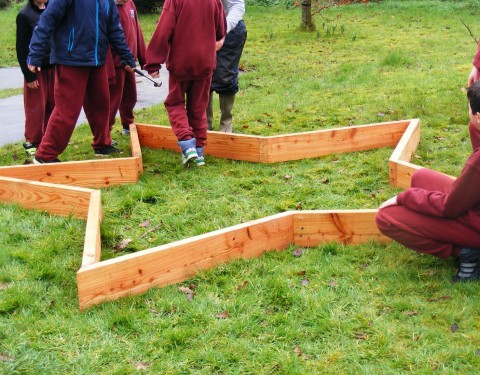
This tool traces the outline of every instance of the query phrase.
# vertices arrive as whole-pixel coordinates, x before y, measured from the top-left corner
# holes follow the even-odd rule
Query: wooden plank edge
[[[420,123],[419,119],[412,119],[409,124],[403,135],[391,155],[390,160],[399,161],[410,162],[412,157],[418,146],[420,139]]]
[[[89,208],[86,226],[84,245],[81,268],[99,261],[101,257],[101,234],[100,227],[102,216],[101,195],[100,191],[93,191],[90,196]]]
[[[9,177],[0,177],[0,201],[7,203],[17,204],[27,209],[34,209],[48,212],[48,213],[66,217],[71,215],[76,218],[82,219],[86,219],[88,214],[88,207],[90,196],[94,190],[78,187],[18,179]]]
[[[47,183],[74,186],[88,188],[102,188],[117,185],[137,182],[139,178],[138,158],[127,157],[125,158],[118,158],[98,160],[75,161],[40,165],[22,165],[16,166],[0,167],[0,176]]]
[[[297,246],[303,246],[310,247],[319,246],[325,243],[333,242],[353,245],[365,243],[374,241],[383,243],[391,241],[388,237],[384,236],[378,229],[375,222],[375,217],[378,211],[377,209],[361,209],[357,210],[326,210],[296,211],[293,218],[294,230],[294,241]]]
[[[258,257],[266,251],[281,250],[287,247],[293,242],[292,231],[292,213],[283,213],[245,223],[153,248],[92,264],[81,268],[77,273],[77,278],[79,305],[81,310],[102,302],[119,298],[124,296],[143,293],[154,286],[161,287],[180,282],[192,277],[200,270],[208,269],[220,264],[228,262],[233,259]]]

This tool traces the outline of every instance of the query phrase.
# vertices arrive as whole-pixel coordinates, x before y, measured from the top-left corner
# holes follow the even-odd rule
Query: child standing
[[[41,141],[49,119],[54,107],[54,66],[50,64],[50,43],[48,40],[44,48],[48,51],[45,55],[41,63],[41,71],[36,72],[32,72],[28,69],[27,62],[29,47],[33,32],[43,11],[45,10],[48,4],[48,0],[29,0],[27,4],[21,9],[16,18],[16,48],[17,58],[22,72],[24,76],[24,100],[25,122],[25,140],[23,146],[28,156],[33,157]]]
[[[135,73],[126,71],[120,57],[111,49],[112,55],[112,59],[107,60],[107,64],[113,64],[115,72],[114,78],[110,84],[110,109],[109,126],[111,131],[115,123],[115,118],[119,110],[122,127],[122,134],[126,135],[130,134],[129,127],[134,121],[134,115],[133,111],[137,101],[137,90],[135,78]],[[120,19],[121,25],[124,31],[126,41],[136,60],[138,60],[141,68],[145,63],[146,46],[143,34],[138,20],[136,7],[132,0],[115,0]]]
[[[55,107],[49,120],[46,131],[35,154],[34,163],[38,164],[59,162],[58,157],[67,146],[83,106],[94,138],[92,145],[96,156],[105,156],[122,151],[113,147],[108,124],[109,116],[109,92],[107,70],[105,63],[108,48],[111,44],[123,60],[126,69],[132,70],[135,65],[135,60],[125,41],[125,37],[121,27],[118,14],[113,0],[54,0],[42,15],[33,33],[27,61],[29,69],[33,72],[38,71],[45,53],[45,46],[48,40],[52,40],[51,61],[57,64],[55,68]]]
[[[158,78],[161,64],[165,63],[169,73],[169,93],[164,103],[172,129],[176,136],[182,153],[182,161],[185,165],[194,160],[198,166],[205,164],[203,151],[207,136],[206,108],[208,103],[211,79],[216,62],[217,41],[221,41],[225,35],[226,27],[225,17],[221,0],[204,0],[200,3],[196,0],[166,0],[157,26],[147,49],[147,63],[144,67],[152,77]]]

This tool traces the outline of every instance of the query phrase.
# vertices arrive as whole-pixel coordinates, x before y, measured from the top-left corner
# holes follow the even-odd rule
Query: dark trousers
[[[234,29],[229,32],[222,47],[217,53],[217,63],[212,78],[211,91],[215,91],[219,94],[232,95],[236,94],[239,90],[238,83],[238,67],[239,63],[247,37],[247,32],[244,21],[242,19]]]
[[[95,150],[111,145],[111,138],[108,124],[109,114],[109,89],[106,66],[90,67],[78,67],[57,65],[55,69],[55,107],[51,115],[42,141],[36,153],[36,157],[47,160],[54,159],[65,150],[74,130],[83,105],[84,110],[94,138],[92,146]]]
[[[39,84],[39,88],[37,89],[28,88],[26,82],[24,82],[24,97],[25,119],[25,139],[26,141],[36,145],[40,144],[48,122],[55,105],[54,94],[54,69],[47,69],[36,73]]]
[[[410,210],[403,206],[390,206],[379,210],[376,219],[377,226],[382,233],[405,246],[418,252],[430,254],[441,258],[458,257],[461,247],[480,248],[480,233],[471,227],[468,212],[456,218],[444,218],[431,216]],[[427,169],[421,169],[412,176],[411,187],[423,188],[432,191],[438,191],[447,192],[455,180],[440,173]]]
[[[195,138],[197,147],[204,147],[207,137],[207,132],[206,109],[208,103],[211,77],[203,80],[177,81],[170,73],[169,80],[169,92],[164,104],[167,111],[170,123],[173,131],[179,141]]]
[[[120,118],[123,128],[128,129],[130,124],[134,123],[134,115],[133,111],[137,101],[137,90],[134,72],[127,72],[124,67],[117,67],[115,70],[115,83],[110,85],[110,105],[109,126],[111,130],[115,123],[115,119],[118,111],[120,112]]]

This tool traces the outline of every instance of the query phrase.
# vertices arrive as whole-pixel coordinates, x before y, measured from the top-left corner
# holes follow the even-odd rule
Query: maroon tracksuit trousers
[[[196,147],[204,147],[207,137],[207,129],[206,108],[208,104],[211,80],[211,75],[208,79],[200,80],[178,81],[170,73],[169,80],[169,92],[164,104],[167,111],[170,123],[173,131],[179,141],[183,140],[196,139]]]
[[[53,160],[65,150],[74,130],[83,105],[84,110],[94,138],[92,146],[95,150],[111,145],[111,138],[108,124],[109,112],[109,89],[106,66],[88,67],[81,67],[59,65],[55,66],[55,107],[50,117],[45,134],[35,156],[40,159]]]
[[[115,83],[110,85],[110,105],[109,126],[110,130],[113,128],[118,109],[120,113],[120,118],[123,129],[129,129],[129,125],[134,122],[134,115],[133,111],[137,101],[137,90],[135,78],[135,73],[126,71],[123,66],[115,68]]]
[[[25,141],[36,145],[40,144],[48,122],[55,105],[54,96],[54,69],[46,69],[36,73],[37,79],[39,83],[39,88],[35,89],[29,88],[24,81],[24,97],[25,119]]]
[[[416,251],[433,255],[441,258],[458,257],[461,247],[480,248],[480,233],[469,225],[467,215],[455,218],[447,218],[432,216],[413,211],[400,205],[381,208],[376,217],[377,226],[382,233],[407,247]],[[447,192],[455,180],[440,173],[427,169],[421,169],[412,176],[411,187],[416,187],[432,191],[438,191]]]

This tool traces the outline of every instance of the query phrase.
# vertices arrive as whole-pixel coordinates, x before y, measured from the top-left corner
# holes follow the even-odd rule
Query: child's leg
[[[169,92],[164,104],[167,111],[170,123],[173,131],[179,141],[189,140],[196,137],[189,125],[186,108],[185,107],[185,94],[192,81],[177,81],[171,74],[169,77]]]
[[[92,146],[95,151],[106,146],[110,146],[112,141],[108,122],[109,118],[109,87],[108,82],[107,69],[105,65],[90,68],[90,73],[88,77],[84,102],[83,104],[86,117],[87,117],[92,133],[94,137]]]
[[[134,108],[137,102],[137,89],[135,77],[135,72],[126,72],[124,85],[123,90],[122,99],[119,107],[121,123],[124,129],[129,129],[129,125],[134,123]]]
[[[390,206],[379,210],[376,219],[377,226],[382,233],[409,248],[416,251],[433,255],[442,258],[447,258],[450,256],[457,257],[461,247],[480,248],[480,233],[474,230],[462,218],[450,219],[441,218],[425,215],[409,210],[403,206]]]
[[[109,121],[109,128],[111,131],[115,123],[115,119],[121,102],[124,89],[125,77],[126,70],[122,67],[118,67],[120,68],[115,68],[115,82],[109,85],[110,98]]]
[[[480,146],[480,130],[479,130],[470,123],[469,126],[469,131],[472,147],[473,151],[474,150],[479,146]]]
[[[74,129],[81,110],[89,72],[87,68],[82,68],[59,65],[55,67],[55,107],[50,117],[45,134],[35,155],[37,158],[45,160],[53,160],[64,151],[69,141]]]
[[[39,83],[39,87],[35,89],[29,88],[24,81],[24,97],[25,119],[25,141],[38,145],[41,141],[46,127],[45,120],[47,117],[47,102],[49,98],[49,89],[48,74],[49,70],[37,72],[37,79]],[[51,110],[48,114],[48,117],[51,113]]]
[[[186,94],[187,98],[187,102],[186,102],[188,122],[193,131],[196,141],[197,147],[204,147],[207,137],[207,126],[206,109],[208,104],[210,93],[210,88],[211,78],[200,80],[193,81]]]

